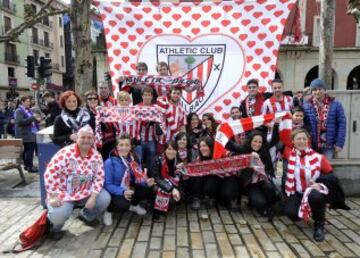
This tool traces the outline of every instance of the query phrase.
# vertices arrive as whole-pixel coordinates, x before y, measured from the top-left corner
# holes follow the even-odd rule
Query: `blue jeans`
[[[153,141],[149,141],[147,142],[143,142],[141,143],[142,151],[142,159],[145,163],[145,166],[149,169],[150,169],[152,161],[153,161],[156,155],[156,143]]]
[[[55,232],[60,231],[63,226],[65,222],[71,215],[75,205],[78,206],[84,206],[89,198],[86,198],[79,201],[68,202],[64,202],[62,206],[57,207],[53,207],[48,204],[48,218],[52,225],[50,231]],[[102,189],[98,195],[96,201],[95,205],[93,209],[89,209],[83,208],[83,215],[87,221],[93,221],[100,214],[107,209],[111,199],[110,194],[106,190]]]
[[[140,145],[135,145],[134,150],[134,151],[136,154],[139,160],[139,164],[142,164],[142,152],[143,154],[142,146]]]
[[[324,147],[326,148],[322,148],[320,149],[320,153],[321,153],[329,160],[333,159],[334,155],[334,147]]]

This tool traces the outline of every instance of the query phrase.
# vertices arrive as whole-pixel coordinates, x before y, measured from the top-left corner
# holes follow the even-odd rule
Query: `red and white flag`
[[[169,67],[171,76],[197,77],[203,82],[204,94],[201,98],[193,93],[184,93],[182,100],[182,105],[187,113],[195,112],[201,115],[206,112],[212,112],[218,120],[230,118],[230,107],[238,105],[246,88],[246,82],[251,78],[259,78],[260,91],[271,91],[270,83],[275,74],[280,43],[282,39],[284,27],[290,12],[297,0],[256,0],[210,1],[128,1],[96,0],[92,3],[98,8],[104,27],[110,72],[113,90],[116,94],[121,76],[128,76],[136,74],[136,63],[145,62],[148,67],[148,75],[157,75],[156,66],[159,62],[165,62]]]
[[[256,128],[265,124],[273,122],[274,119],[279,118],[283,118],[283,119],[279,126],[280,140],[288,142],[290,140],[290,136],[292,128],[292,123],[291,116],[287,115],[287,112],[278,112],[264,115],[249,117],[238,120],[226,122],[219,125],[216,135],[215,140],[214,153],[213,158],[216,159],[221,158],[224,152],[227,142],[235,135],[252,130]]]

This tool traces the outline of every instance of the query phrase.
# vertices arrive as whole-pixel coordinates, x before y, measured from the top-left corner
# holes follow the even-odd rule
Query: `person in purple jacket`
[[[311,140],[312,148],[325,155],[328,159],[332,159],[336,153],[340,152],[344,146],[346,134],[346,118],[342,104],[334,98],[326,94],[325,83],[320,79],[314,79],[309,86],[312,93],[312,97],[307,101],[305,101],[303,106],[305,113],[305,123],[309,123],[311,130]]]

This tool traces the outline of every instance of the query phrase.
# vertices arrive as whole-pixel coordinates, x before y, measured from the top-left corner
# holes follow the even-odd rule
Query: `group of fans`
[[[134,85],[125,88],[122,82],[116,99],[112,97],[107,83],[99,83],[98,92],[90,91],[84,94],[85,106],[76,92],[68,91],[62,94],[59,101],[62,108],[61,114],[55,118],[53,142],[64,147],[57,152],[48,165],[44,176],[47,195],[48,217],[51,225],[49,234],[54,239],[60,239],[64,233],[60,230],[75,206],[83,207],[78,218],[90,225],[98,224],[98,216],[102,215],[104,225],[112,225],[112,214],[128,210],[144,216],[150,210],[155,220],[164,215],[177,202],[182,200],[190,203],[192,209],[197,210],[204,206],[211,209],[218,203],[224,204],[231,210],[240,210],[242,194],[248,196],[248,207],[253,208],[271,222],[274,215],[274,206],[281,202],[284,213],[295,220],[302,218],[307,220],[311,214],[314,221],[314,240],[319,241],[324,240],[325,207],[349,209],[344,202],[344,194],[329,162],[344,146],[346,122],[342,104],[326,94],[324,82],[319,79],[313,80],[306,94],[297,93],[294,97],[283,91],[283,83],[279,78],[272,81],[272,95],[261,93],[256,78],[247,82],[248,94],[238,105],[231,108],[231,119],[236,120],[243,118],[285,111],[292,113],[292,146],[284,144],[279,137],[280,119],[250,131],[236,135],[225,146],[227,150],[226,156],[249,155],[254,159],[260,160],[266,174],[265,178],[254,177],[254,167],[247,167],[235,174],[227,176],[207,175],[195,177],[190,177],[180,171],[193,162],[206,162],[212,160],[214,143],[218,124],[212,113],[205,113],[201,117],[195,113],[186,114],[180,103],[182,89],[173,86],[166,95],[161,95],[152,88],[144,85]],[[128,107],[134,105],[145,107],[156,107],[165,117],[166,128],[165,133],[158,122],[142,121],[141,117],[135,120],[118,123],[96,123],[98,107]],[[283,161],[283,174],[282,186],[279,191],[273,181],[275,177],[276,163],[280,157]],[[157,67],[162,76],[168,76],[168,68],[166,63],[160,63]],[[138,75],[146,75],[147,65],[140,62],[137,66]],[[101,142],[95,142],[95,126],[100,127],[102,137]]]

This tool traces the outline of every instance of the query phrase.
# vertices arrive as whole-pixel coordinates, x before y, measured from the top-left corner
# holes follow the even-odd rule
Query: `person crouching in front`
[[[182,167],[183,163],[178,163],[177,154],[178,147],[175,141],[171,140],[165,144],[165,149],[164,153],[156,157],[151,167],[151,172],[156,181],[157,187],[156,199],[155,199],[153,219],[158,219],[160,215],[164,215],[168,211],[171,197],[177,202],[181,200],[181,195],[179,189],[179,185],[181,177],[180,173],[177,171]]]
[[[108,206],[110,202],[110,196],[108,192],[103,189],[104,179],[103,161],[99,152],[93,147],[95,138],[92,128],[87,124],[77,132],[77,137],[76,142],[63,148],[57,152],[48,165],[44,174],[47,196],[48,218],[50,222],[49,237],[56,241],[62,238],[64,233],[61,230],[65,222],[70,216],[75,207],[83,207],[78,217],[88,225],[94,226],[98,223],[97,218]]]
[[[151,188],[156,181],[152,178],[147,178],[143,172],[136,155],[132,150],[132,142],[131,138],[128,134],[124,134],[116,139],[116,146],[105,163],[105,181],[104,186],[111,196],[111,201],[107,210],[104,214],[104,225],[112,225],[112,217],[111,213],[117,213],[129,210],[138,214],[139,215],[146,215],[146,210],[139,205],[140,201],[148,199],[151,195]]]

